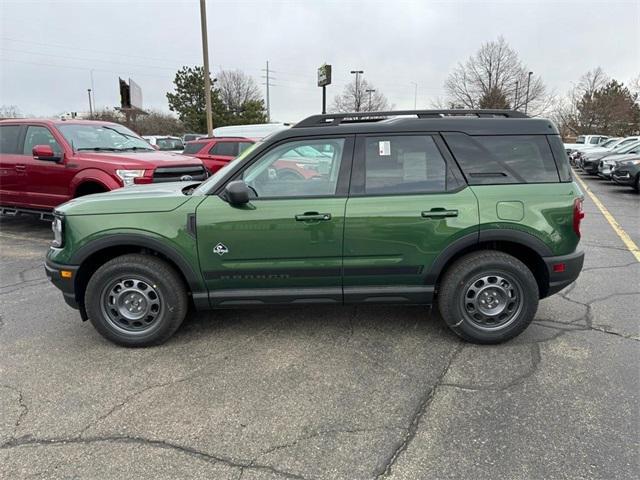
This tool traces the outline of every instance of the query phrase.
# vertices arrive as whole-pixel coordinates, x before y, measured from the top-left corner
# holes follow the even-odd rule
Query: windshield
[[[636,141],[634,141],[634,142],[624,146],[623,148],[617,149],[616,153],[623,154],[629,153],[632,149],[633,150],[639,146],[640,146],[640,142]]]
[[[155,140],[159,150],[163,151],[178,150],[183,150],[184,146],[183,142],[179,139],[169,138],[159,138]]]
[[[601,144],[602,147],[612,147],[620,140],[616,139],[610,139]]]
[[[148,143],[126,127],[115,124],[66,124],[64,125],[59,125],[58,128],[67,141],[71,144],[74,150],[78,151],[82,150],[111,151],[139,150],[150,151],[154,150]]]
[[[615,146],[615,150],[621,150],[625,147],[632,143],[634,143],[638,140],[634,138],[628,138],[624,140],[623,140]]]
[[[584,144],[585,142],[585,137],[583,136],[578,136],[575,143],[578,144]]]
[[[208,190],[211,186],[216,184],[228,171],[232,169],[234,165],[241,161],[245,158],[263,142],[256,142],[247,148],[238,156],[223,167],[201,184],[198,187],[193,193],[203,193]]]

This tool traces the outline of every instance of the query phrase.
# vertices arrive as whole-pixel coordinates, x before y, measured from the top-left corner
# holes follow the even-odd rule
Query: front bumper
[[[582,269],[584,261],[584,251],[577,251],[568,255],[549,257],[544,257],[543,259],[546,265],[549,277],[549,288],[546,296],[555,294],[568,286],[577,279]]]
[[[599,161],[587,160],[589,161],[583,161],[582,163],[582,167],[581,167],[586,173],[593,174],[597,174],[598,172],[598,167]]]
[[[78,310],[80,308],[76,299],[75,292],[75,279],[79,266],[73,266],[58,264],[48,259],[45,262],[45,267],[46,275],[57,288],[62,291],[63,297],[66,303],[71,307]],[[61,273],[63,270],[71,273],[71,278],[64,278]]]
[[[612,177],[614,181],[618,184],[623,185],[633,185],[635,180],[633,176],[627,171],[617,170],[612,171]]]

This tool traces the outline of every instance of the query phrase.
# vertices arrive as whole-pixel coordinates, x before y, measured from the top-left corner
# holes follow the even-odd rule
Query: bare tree
[[[248,102],[258,102],[262,100],[261,92],[254,79],[239,70],[224,70],[219,73],[215,84],[215,88],[218,92],[219,98],[229,111],[234,112],[240,112]]]
[[[331,109],[334,112],[359,112],[382,111],[387,110],[391,108],[385,95],[378,90],[371,84],[358,76],[350,83],[346,85],[342,93],[335,97]]]
[[[593,102],[592,101],[597,91],[603,88],[609,80],[609,78],[600,66],[583,74],[578,81],[567,94],[566,98],[557,102],[552,117],[560,129],[565,135],[570,134],[578,134],[583,132],[590,133],[597,119],[597,112],[592,108]],[[583,107],[581,110],[581,103]]]
[[[535,115],[541,114],[550,108],[552,101],[540,77],[533,75],[529,76],[529,70],[520,60],[515,50],[510,47],[501,35],[497,40],[484,43],[478,51],[463,63],[459,63],[450,74],[445,83],[445,87],[448,97],[448,103],[467,108],[510,108],[516,110],[524,110],[528,100],[528,113]]]
[[[15,118],[21,118],[22,114],[19,108],[15,105],[0,105],[0,119]]]

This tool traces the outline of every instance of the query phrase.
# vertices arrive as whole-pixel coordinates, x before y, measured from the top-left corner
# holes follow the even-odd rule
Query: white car
[[[269,123],[265,124],[234,125],[230,126],[219,127],[213,130],[213,137],[242,137],[257,140],[259,140],[273,133],[290,128],[291,124],[285,123]]]
[[[184,144],[181,138],[173,136],[161,135],[154,135],[152,136],[141,136],[146,140],[153,146],[158,150],[163,151],[179,151],[181,152],[184,148]]]

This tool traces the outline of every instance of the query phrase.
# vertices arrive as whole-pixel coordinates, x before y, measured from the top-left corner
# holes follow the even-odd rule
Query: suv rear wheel
[[[135,254],[127,254],[108,261],[95,272],[88,283],[85,295],[85,305],[89,319],[99,333],[109,340],[120,345],[130,347],[142,347],[164,343],[178,328],[184,319],[188,308],[187,296],[185,287],[179,275],[172,267],[162,260],[149,255]]]
[[[447,324],[454,332],[467,341],[484,344],[500,343],[518,335],[530,324],[534,317],[538,307],[539,291],[537,283],[532,273],[527,266],[513,256],[497,251],[486,250],[471,253],[460,258],[445,273],[438,296],[438,305],[442,316]]]

